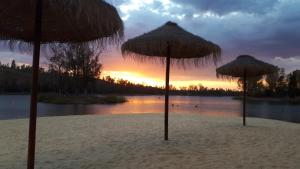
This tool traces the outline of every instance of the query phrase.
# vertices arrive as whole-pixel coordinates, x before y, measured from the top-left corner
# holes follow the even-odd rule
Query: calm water
[[[164,110],[164,96],[127,96],[128,101],[127,103],[112,105],[59,105],[38,103],[38,116],[61,116],[66,115],[103,114],[123,114],[146,113],[162,113]],[[185,96],[170,96],[170,112],[191,113],[196,113],[204,115],[225,116],[241,116],[242,104],[241,100],[234,100],[230,97],[207,97]],[[247,111],[248,116],[255,117],[267,118],[300,123],[300,105],[285,103],[276,103],[259,101],[261,102],[248,102]],[[29,104],[30,96],[0,95],[0,119],[6,119],[27,118],[29,115]]]

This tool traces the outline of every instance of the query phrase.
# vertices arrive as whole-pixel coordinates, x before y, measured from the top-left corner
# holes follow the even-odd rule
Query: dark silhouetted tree
[[[289,97],[293,98],[297,96],[300,92],[299,89],[300,91],[300,70],[297,70],[293,72],[289,75],[288,90]]]
[[[49,58],[50,63],[49,68],[54,71],[58,72],[59,76],[63,73],[68,75],[74,78],[74,84],[77,93],[81,92],[88,93],[88,85],[92,85],[93,82],[100,77],[102,66],[99,62],[99,54],[102,52],[97,51],[89,45],[85,44],[66,44],[62,45],[55,45],[51,47],[53,56]]]
[[[12,60],[11,64],[11,68],[14,69],[16,69],[17,68],[15,60]]]
[[[261,83],[262,77],[263,76],[259,76],[255,77],[248,77],[247,80],[247,92],[249,96],[255,96],[260,94],[258,93],[261,93],[263,89],[263,84]],[[238,84],[238,88],[242,90],[243,88],[243,78],[239,78],[237,82]]]

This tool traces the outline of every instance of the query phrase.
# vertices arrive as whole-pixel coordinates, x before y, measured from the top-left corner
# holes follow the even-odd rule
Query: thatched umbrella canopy
[[[43,0],[42,9],[42,17],[41,26],[42,24],[40,43],[65,42],[71,42],[76,43],[76,42],[99,41],[112,42],[112,43],[120,41],[123,35],[123,23],[116,10],[114,7],[102,0]],[[0,7],[0,40],[14,40],[32,43],[35,38],[35,29],[36,0],[1,0]]]
[[[160,27],[154,30],[137,37],[133,39],[130,39],[122,45],[122,53],[124,57],[131,57],[136,60],[140,61],[149,60],[160,60],[164,64],[166,60],[166,82],[165,105],[165,140],[168,140],[168,121],[169,81],[170,61],[175,62],[180,65],[185,65],[185,63],[189,63],[191,61],[197,67],[203,63],[209,60],[216,62],[220,59],[221,53],[221,48],[217,45],[200,37],[188,32],[173,22],[168,22]]]
[[[247,77],[254,77],[263,75],[268,74],[272,74],[275,70],[276,72],[276,67],[272,65],[256,59],[252,56],[246,55],[242,55],[240,56],[239,56],[233,61],[224,65],[221,67],[217,68],[216,72],[218,77],[229,78],[236,78],[243,77],[245,72],[246,72]]]
[[[35,149],[36,126],[37,108],[37,96],[38,76],[40,53],[40,44],[59,43],[69,43],[90,42],[95,43],[99,48],[109,44],[119,43],[123,35],[123,24],[115,8],[102,0],[0,0],[0,40],[9,41],[12,48],[22,46],[31,47],[33,44],[33,55],[32,88],[30,110],[29,135],[28,152],[28,158],[27,169],[34,169]]]
[[[239,78],[243,78],[243,89],[244,93],[243,106],[243,124],[245,127],[246,123],[246,89],[247,91],[246,87],[247,81],[245,80],[249,77],[254,77],[274,73],[277,69],[276,67],[272,65],[256,59],[254,57],[247,55],[240,55],[242,56],[238,56],[235,60],[220,67],[216,69],[217,75],[217,77],[221,78],[230,79]]]
[[[221,48],[217,45],[198,36],[188,32],[179,26],[175,23],[170,21],[162,26],[154,30],[137,37],[133,39],[130,39],[122,45],[122,53],[124,57],[131,57],[139,61],[148,60],[146,59],[155,60],[160,60],[164,62],[166,57],[168,57],[168,51],[169,49],[170,58],[174,61],[181,64],[192,61],[195,66],[200,66],[204,61],[208,60],[212,60],[216,62],[220,59],[221,53]]]

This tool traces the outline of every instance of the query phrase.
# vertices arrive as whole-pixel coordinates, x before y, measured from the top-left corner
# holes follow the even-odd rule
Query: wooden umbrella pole
[[[170,47],[168,43],[167,50],[166,67],[166,77],[165,94],[165,124],[164,122],[165,126],[164,126],[165,128],[165,140],[168,140],[168,121],[169,105],[169,84],[170,68]]]
[[[244,74],[243,77],[244,75],[243,80],[243,96],[244,94],[243,99],[243,126],[246,126],[246,96],[247,98],[246,89],[247,91],[246,86],[247,85],[246,82],[247,84],[246,77],[246,70],[244,70]]]
[[[31,97],[30,112],[29,127],[29,131],[28,150],[27,169],[34,169],[35,155],[36,130],[37,107],[38,82],[39,65],[40,53],[41,30],[42,22],[42,0],[36,0],[36,11],[35,15],[34,36],[34,49],[33,53],[32,72],[32,80]]]

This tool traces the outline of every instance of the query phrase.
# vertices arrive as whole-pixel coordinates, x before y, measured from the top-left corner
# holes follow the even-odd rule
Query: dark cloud
[[[273,57],[277,56],[288,57],[300,55],[300,49],[297,44],[300,40],[300,35],[298,29],[300,26],[300,15],[299,11],[300,1],[290,0],[200,0],[171,0],[171,5],[167,8],[168,15],[161,14],[166,11],[161,0],[153,0],[153,2],[130,12],[130,16],[125,22],[127,36],[132,37],[148,31],[157,27],[169,20],[177,22],[183,27],[192,32],[221,45],[226,55],[236,55],[242,53],[248,53],[259,56],[264,56]],[[115,0],[111,0],[116,6],[127,5],[135,1]],[[152,12],[155,10],[159,12],[156,13]],[[180,20],[179,16],[184,16]],[[125,15],[120,11],[121,15]]]
[[[281,1],[276,3],[272,2],[270,5],[268,0],[261,0],[259,4],[264,4],[268,9],[271,5],[273,10],[266,11],[266,13],[259,15],[251,14],[241,8],[239,12],[225,14],[222,16],[207,16],[203,17],[201,11],[198,18],[186,19],[184,22],[186,27],[190,28],[199,35],[204,35],[217,42],[221,45],[226,55],[235,55],[247,53],[258,56],[262,56],[272,58],[276,56],[286,57],[299,56],[300,58],[300,49],[298,44],[300,40],[300,31],[298,30],[300,26],[300,15],[299,11],[300,1],[288,0]],[[193,1],[193,3],[197,3],[195,7],[207,1]],[[226,11],[230,11],[234,7],[229,7]],[[253,3],[257,3],[257,1],[253,1]],[[226,8],[225,4],[222,8]],[[245,4],[249,5],[246,1]],[[239,1],[240,3],[245,1]]]
[[[200,11],[210,11],[220,15],[224,15],[231,12],[244,12],[258,14],[264,14],[271,10],[278,1],[279,0],[172,0],[185,6],[187,5],[191,6]]]
[[[268,15],[264,16],[259,24],[253,26],[254,32],[244,32],[248,36],[241,38],[237,37],[233,42],[233,43],[237,44],[235,49],[243,49],[247,51],[252,50],[258,55],[267,56],[278,56],[287,57],[296,56],[300,56],[300,50],[299,45],[300,37],[300,33],[299,29],[300,25],[300,15],[299,11],[300,1],[287,1],[284,3],[278,4],[277,9],[268,13]],[[242,29],[239,31],[242,32]]]

